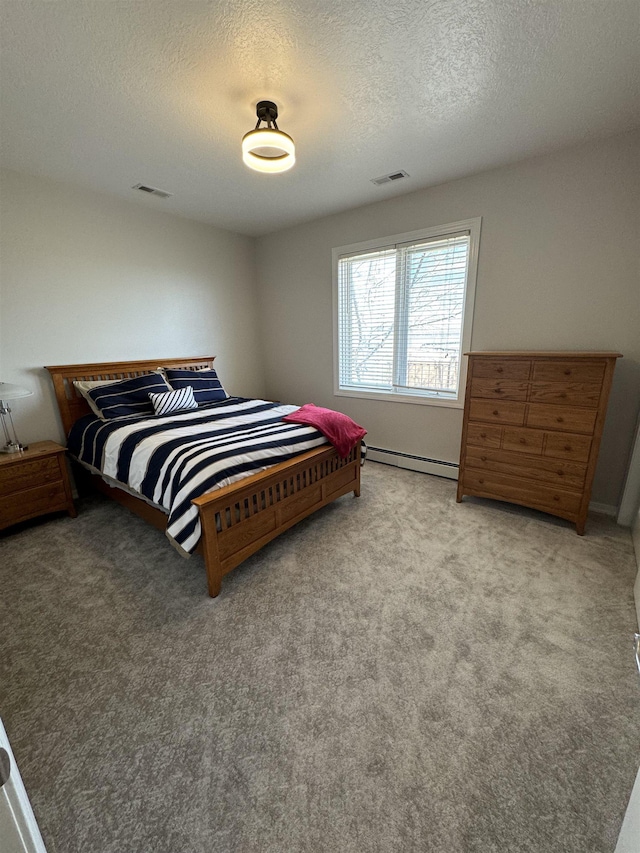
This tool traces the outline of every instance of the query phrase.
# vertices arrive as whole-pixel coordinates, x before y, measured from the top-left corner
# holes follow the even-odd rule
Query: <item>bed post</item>
[[[356,460],[357,466],[356,470],[357,476],[357,485],[353,492],[354,497],[360,497],[361,491],[361,472],[362,460],[361,456],[362,450],[362,442],[360,441],[355,449],[356,451]]]
[[[208,514],[205,507],[199,507],[202,535],[202,551],[206,570],[209,596],[215,598],[220,594],[223,574],[219,554],[217,538],[217,532],[215,524],[215,513],[211,513],[212,517],[208,524],[206,518]]]

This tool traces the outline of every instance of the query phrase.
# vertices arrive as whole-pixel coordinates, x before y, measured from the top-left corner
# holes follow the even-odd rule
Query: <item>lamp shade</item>
[[[15,399],[30,396],[34,393],[25,387],[10,383],[0,381],[0,400]]]
[[[246,165],[255,170],[270,173],[285,172],[295,164],[295,147],[292,138],[287,134],[279,130],[267,128],[261,128],[249,132],[243,137],[242,144],[243,159]]]

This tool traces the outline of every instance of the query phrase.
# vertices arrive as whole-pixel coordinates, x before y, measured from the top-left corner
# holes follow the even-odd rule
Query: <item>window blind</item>
[[[361,254],[339,260],[340,324],[340,381],[343,386],[376,389],[392,389],[393,379],[395,311],[396,250],[390,249]]]
[[[458,388],[462,340],[462,328],[470,242],[470,232],[463,232],[340,257],[338,263],[339,388],[423,395],[456,395]]]

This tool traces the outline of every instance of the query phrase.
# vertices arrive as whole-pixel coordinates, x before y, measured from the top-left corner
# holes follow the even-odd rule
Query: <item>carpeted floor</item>
[[[79,517],[36,522],[0,539],[0,711],[50,853],[439,853],[513,851],[596,853],[613,850],[640,758],[640,685],[632,659],[634,557],[628,532],[595,515],[582,539],[564,522],[506,505],[469,499],[457,506],[454,482],[367,462],[361,499],[346,496],[281,537],[226,578],[219,600],[208,599],[202,560],[183,561],[157,531],[115,504],[97,498],[81,503]]]

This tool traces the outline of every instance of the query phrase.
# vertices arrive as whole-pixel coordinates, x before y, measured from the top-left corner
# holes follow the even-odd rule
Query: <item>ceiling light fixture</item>
[[[278,111],[276,104],[270,101],[259,101],[256,107],[256,111],[258,119],[255,129],[245,134],[242,140],[242,151],[244,163],[253,170],[266,173],[277,173],[287,171],[295,164],[295,147],[293,139],[287,134],[279,130],[276,122]],[[261,122],[266,122],[266,127],[260,127]]]

